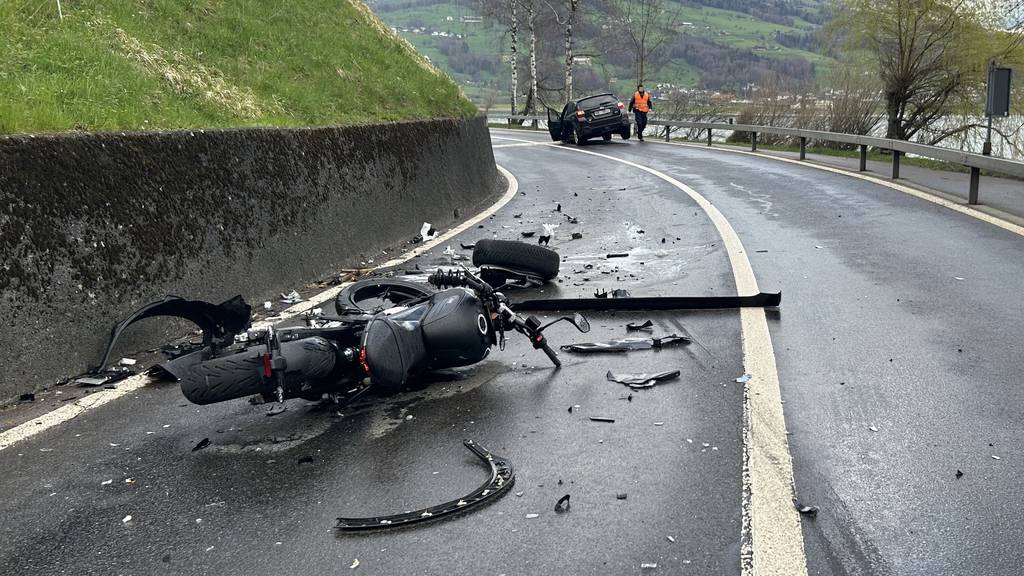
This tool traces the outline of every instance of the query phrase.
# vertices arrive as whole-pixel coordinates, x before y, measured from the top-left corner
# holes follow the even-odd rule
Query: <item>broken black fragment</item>
[[[545,236],[539,236],[538,239],[538,245],[549,245],[549,243],[551,238],[550,234]]]
[[[415,523],[433,520],[477,507],[505,493],[515,484],[515,474],[513,466],[507,459],[492,453],[470,440],[466,440],[463,444],[491,468],[490,480],[467,496],[438,505],[410,512],[380,517],[351,518],[339,517],[336,529],[343,531],[359,531],[399,527]]]
[[[799,513],[802,515],[810,517],[816,517],[819,510],[818,506],[802,505],[798,503],[796,506]]]
[[[617,493],[616,495],[616,499],[621,500],[626,500],[627,498],[627,494],[625,493]]]
[[[678,378],[680,374],[679,370],[654,373],[626,373],[616,374],[610,371],[607,372],[606,377],[609,381],[625,384],[634,389],[646,388],[653,387],[656,383],[673,379]]]
[[[632,323],[628,323],[626,326],[627,331],[653,331],[653,323],[650,319],[641,324]]]
[[[963,477],[964,473],[960,470],[959,469],[956,471],[955,478],[958,480]]]
[[[610,253],[605,256],[609,259],[614,258],[624,258],[629,256],[629,254],[627,253]]]
[[[525,231],[521,232],[521,237],[528,238],[533,237],[536,233],[533,231]]]
[[[562,513],[570,511],[570,495],[566,494],[558,500],[553,510],[557,513]]]
[[[21,402],[35,402],[35,393],[24,393],[19,396],[18,401]]]
[[[610,291],[600,291],[602,292],[595,291],[594,296],[596,298],[627,298],[631,296],[628,290],[622,289],[617,289]]]
[[[475,247],[475,243],[467,244],[460,243],[460,247],[465,250],[473,250]]]
[[[609,423],[613,423],[616,421],[612,418],[606,417],[598,417],[593,416],[589,417],[590,421]]]
[[[209,446],[211,442],[209,438],[205,438],[202,440],[193,447],[191,451],[194,452],[201,450]]]
[[[596,310],[604,311],[619,310],[675,310],[698,309],[726,309],[733,308],[779,306],[781,299],[781,293],[760,293],[753,296],[672,297],[636,297],[613,299],[581,298],[559,299],[538,299],[509,304],[515,311],[573,311]]]
[[[562,208],[562,205],[559,203],[558,202],[555,211],[557,212],[561,212]]]
[[[573,232],[571,236],[572,239],[575,240],[581,239],[583,238],[583,234],[579,232]]]
[[[616,339],[600,342],[561,345],[561,349],[571,352],[580,353],[623,352],[634,350],[645,350],[655,348],[661,348],[667,345],[679,343],[688,344],[691,340],[687,337],[674,334],[659,338],[646,338],[636,337]]]

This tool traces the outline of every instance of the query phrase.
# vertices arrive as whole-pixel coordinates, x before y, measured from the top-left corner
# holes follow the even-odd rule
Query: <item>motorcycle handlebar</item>
[[[556,368],[561,367],[561,363],[556,354],[550,347],[546,341],[546,340],[539,346],[544,352]]]

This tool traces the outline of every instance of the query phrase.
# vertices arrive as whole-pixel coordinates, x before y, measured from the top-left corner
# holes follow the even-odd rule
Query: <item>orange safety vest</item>
[[[649,105],[650,97],[650,93],[645,91],[643,95],[641,95],[638,90],[633,97],[633,108],[637,111],[647,113],[650,109]]]

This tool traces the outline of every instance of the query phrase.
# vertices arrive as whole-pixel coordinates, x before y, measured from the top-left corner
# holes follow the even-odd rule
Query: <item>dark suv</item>
[[[590,138],[602,137],[607,142],[615,133],[627,140],[630,136],[630,122],[623,103],[618,101],[611,93],[591,96],[568,102],[560,113],[551,108],[547,108],[548,127],[552,140],[582,145]]]

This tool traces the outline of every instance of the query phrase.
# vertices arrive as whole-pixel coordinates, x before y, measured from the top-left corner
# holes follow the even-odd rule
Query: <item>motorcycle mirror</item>
[[[585,333],[589,332],[591,328],[588,320],[581,314],[577,312],[573,315],[572,322],[580,332]]]

